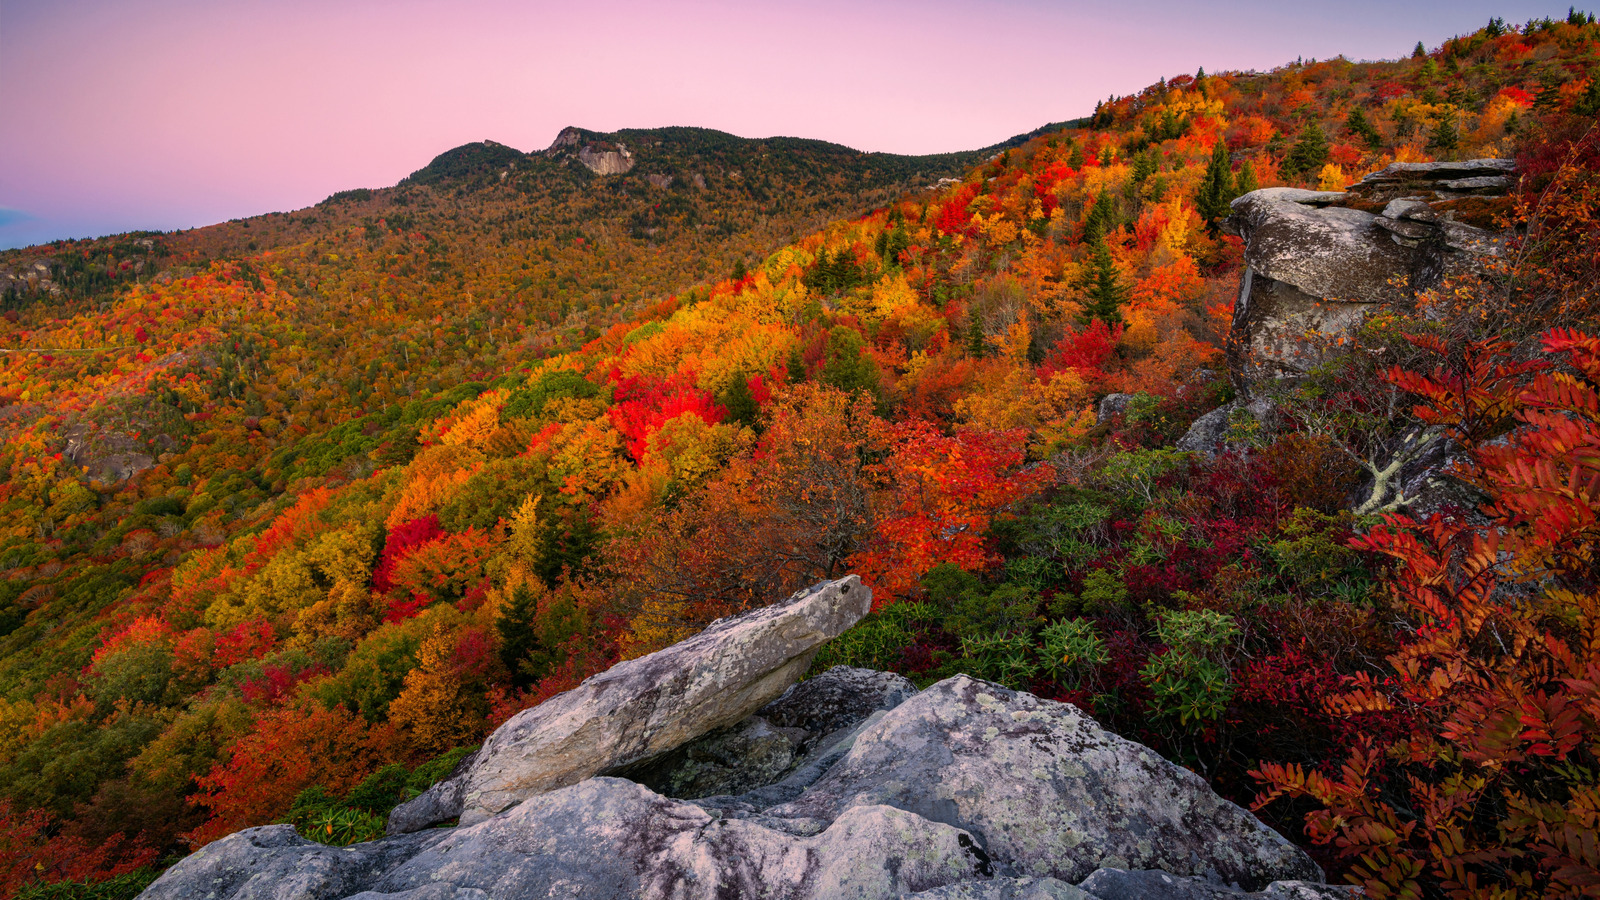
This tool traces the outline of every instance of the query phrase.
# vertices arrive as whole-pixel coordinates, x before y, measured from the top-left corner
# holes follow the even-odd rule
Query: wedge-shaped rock
[[[583,682],[580,686],[516,715],[491,734],[468,769],[394,811],[389,822],[390,833],[408,832],[459,815],[462,825],[479,822],[532,796],[575,783],[592,775],[673,749],[709,731],[735,723],[783,693],[805,671],[821,644],[855,624],[870,609],[870,591],[853,575],[837,581],[822,583],[777,604],[718,621],[697,635],[661,651],[620,664]]]
[[[1254,891],[1281,879],[1323,880],[1319,867],[1304,853],[1246,811],[1214,794],[1199,776],[1166,761],[1149,749],[1111,734],[1074,707],[958,675],[922,691],[890,711],[858,737],[849,753],[795,801],[768,809],[754,819],[803,833],[860,806],[891,806],[970,832],[1002,871],[1078,883],[1101,867],[1162,870],[1177,875],[1201,876]]]

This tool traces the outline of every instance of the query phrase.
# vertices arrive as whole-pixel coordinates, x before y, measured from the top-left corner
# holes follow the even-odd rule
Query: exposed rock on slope
[[[396,809],[389,822],[390,834],[411,831],[459,815],[463,825],[476,823],[536,794],[575,783],[599,772],[669,751],[710,730],[735,723],[778,696],[802,675],[822,643],[856,623],[870,609],[870,593],[854,575],[837,581],[822,583],[775,605],[718,621],[692,638],[661,651],[623,663],[538,706],[515,715],[489,737],[466,772]]]
[[[824,758],[876,711],[892,709],[917,692],[914,684],[900,675],[838,665],[817,676],[790,687],[783,695],[737,725],[713,732],[672,751],[636,765],[607,771],[640,783],[669,796],[682,799],[738,794],[785,782],[796,784],[790,774]],[[812,776],[790,794],[763,792],[774,803],[791,799],[816,779]],[[835,761],[849,746],[844,746],[829,761]]]
[[[1281,879],[1320,879],[1321,873],[1304,853],[1242,809],[1216,796],[1198,776],[1170,763],[1148,749],[1107,732],[1073,706],[1046,700],[962,675],[942,681],[895,708],[859,737],[849,753],[796,801],[766,810],[759,818],[799,832],[813,831],[855,806],[892,806],[967,830],[998,865],[1022,874],[1079,882],[1104,865],[1156,869],[1256,887]]]
[[[579,129],[570,126],[563,129],[545,152],[546,156],[557,157],[570,153],[587,169],[597,175],[625,174],[635,166],[635,160],[631,152],[621,143],[596,140],[586,142],[584,133]]]
[[[788,900],[917,897],[948,900],[1119,900],[1124,897],[1345,899],[1347,891],[1319,884],[1321,873],[1309,858],[1244,810],[1214,795],[1198,777],[1101,728],[1076,708],[959,675],[917,693],[901,677],[857,669],[838,668],[796,687],[741,725],[697,743],[764,729],[787,735],[804,758],[781,782],[741,794],[684,802],[623,778],[600,776],[521,795],[515,805],[462,827],[416,832],[340,849],[311,843],[283,825],[245,830],[205,847],[164,874],[142,896],[155,900],[294,898],[301,900],[469,900],[561,897],[784,898]],[[765,656],[759,671],[787,672],[786,659],[810,659],[815,636],[861,616],[869,592],[853,578],[823,584],[772,608],[735,617],[663,652],[624,664],[537,709],[519,729],[502,728],[454,784],[470,788],[484,771],[513,781],[530,771],[544,781],[573,734],[592,738],[587,758],[623,758],[664,742],[647,735],[686,734],[718,703],[666,703],[667,699],[770,693],[747,688],[720,691],[717,679],[739,665],[730,654]],[[730,779],[782,772],[759,758],[743,769],[731,758],[727,768]],[[664,686],[651,704],[628,692],[648,677]]]
[[[1504,236],[1479,226],[1489,222],[1511,184],[1514,162],[1490,158],[1451,163],[1395,164],[1370,175],[1344,193],[1280,188],[1259,189],[1234,200],[1227,227],[1244,238],[1246,269],[1234,315],[1228,357],[1236,385],[1245,391],[1261,379],[1304,373],[1321,358],[1316,343],[1302,339],[1308,333],[1330,339],[1351,332],[1380,304],[1408,304],[1417,292],[1437,285],[1444,276],[1471,269],[1501,250]]]

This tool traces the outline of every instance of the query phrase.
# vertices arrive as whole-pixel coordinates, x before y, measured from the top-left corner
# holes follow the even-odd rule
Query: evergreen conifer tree
[[[825,362],[819,374],[819,380],[847,393],[864,391],[876,397],[879,390],[879,376],[875,365],[862,352],[865,344],[861,334],[849,326],[839,325],[830,330],[825,350]]]
[[[1447,112],[1437,122],[1430,136],[1428,147],[1440,156],[1449,157],[1453,156],[1459,147],[1460,137],[1453,112]]]
[[[1158,165],[1154,147],[1146,149],[1134,158],[1129,177],[1124,187],[1124,194],[1131,203],[1136,203],[1140,197],[1142,187],[1145,181],[1156,172]]]
[[[807,376],[807,370],[802,351],[801,343],[797,342],[792,345],[788,356],[785,365],[787,379],[789,384],[797,384],[804,381]]]
[[[1361,138],[1367,145],[1369,149],[1378,150],[1383,145],[1381,136],[1360,107],[1352,108],[1346,120],[1346,126],[1350,133]]]
[[[1249,160],[1245,160],[1241,164],[1235,180],[1235,192],[1240,196],[1259,189],[1259,181],[1253,163]]]
[[[1422,41],[1418,41],[1412,53],[1412,58],[1422,58],[1427,56],[1427,51]]]
[[[1296,142],[1287,155],[1283,167],[1285,174],[1294,177],[1319,170],[1328,160],[1329,150],[1326,135],[1317,123],[1308,123],[1302,130]]]
[[[1082,241],[1087,244],[1103,239],[1106,233],[1114,227],[1114,213],[1110,201],[1103,193],[1094,197],[1089,213],[1084,222]]]
[[[1086,282],[1087,303],[1079,318],[1084,326],[1097,318],[1109,326],[1119,324],[1122,320],[1120,309],[1128,297],[1128,289],[1122,282],[1106,241],[1101,237],[1092,242]]]
[[[718,402],[727,409],[729,420],[752,427],[756,424],[759,413],[759,405],[756,401],[746,378],[741,374],[734,377],[729,385],[718,397]]]
[[[985,334],[982,321],[977,306],[974,304],[969,307],[969,312],[966,339],[966,349],[969,356],[974,359],[982,359],[985,354]]]
[[[535,594],[524,583],[513,590],[510,604],[503,609],[495,624],[500,640],[500,657],[508,672],[512,673],[513,684],[525,686],[532,681],[522,674],[519,664],[541,647],[534,626],[534,619],[537,611]]]
[[[1220,220],[1228,214],[1230,201],[1238,195],[1231,171],[1230,156],[1225,141],[1218,139],[1214,144],[1212,157],[1196,194],[1195,202],[1197,210],[1212,235],[1216,234]]]

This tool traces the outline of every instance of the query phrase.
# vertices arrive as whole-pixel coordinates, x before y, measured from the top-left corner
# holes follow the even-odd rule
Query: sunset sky
[[[751,137],[790,135],[825,139],[865,150],[923,153],[970,149],[1092,110],[1095,100],[1193,70],[1268,69],[1297,58],[1391,58],[1479,27],[1495,14],[1517,24],[1535,16],[1565,16],[1567,2],[1282,2],[1188,3],[1177,0],[924,2],[614,2],[603,4],[500,0],[0,0],[0,248],[137,229],[169,230],[313,204],[337,190],[390,185],[452,146],[489,138],[525,150],[543,148],[565,124],[600,130],[668,125],[700,125]]]

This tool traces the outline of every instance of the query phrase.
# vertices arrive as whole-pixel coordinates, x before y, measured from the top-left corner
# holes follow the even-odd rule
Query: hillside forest
[[[713,620],[851,571],[872,587],[875,611],[816,660],[900,671],[922,685],[960,671],[1073,704],[1197,773],[1374,897],[1594,896],[1600,881],[1600,331],[1600,244],[1600,23],[1576,10],[1563,20],[1502,21],[1396,61],[1300,60],[1269,72],[1187,73],[1101,103],[1090,116],[969,155],[888,158],[805,141],[750,142],[696,129],[582,133],[534,155],[486,142],[451,151],[394,188],[345,192],[309,209],[172,234],[135,234],[6,253],[0,371],[0,894],[129,897],[179,856],[242,827],[292,821],[306,837],[339,845],[381,836],[387,810],[439,778],[501,721],[611,665],[678,641]],[[1225,225],[1231,199],[1262,186],[1339,190],[1393,161],[1516,158],[1516,191],[1460,210],[1463,221],[1509,230],[1508,253],[1368,322],[1310,376],[1274,389],[1271,415],[1234,417],[1227,452],[1212,456],[1174,448],[1194,420],[1239,392],[1225,357],[1244,250]],[[1452,448],[1457,499],[1424,510],[1380,473],[1421,444]],[[627,147],[632,170],[596,175],[578,157]]]

